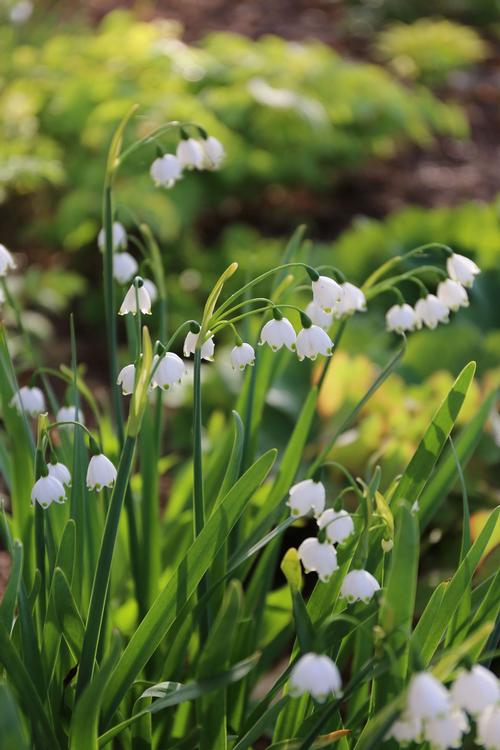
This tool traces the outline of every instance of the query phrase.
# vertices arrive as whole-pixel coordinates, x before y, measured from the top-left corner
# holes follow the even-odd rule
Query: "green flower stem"
[[[270,306],[274,304],[272,300],[264,297],[256,297],[241,302],[228,309],[223,312],[224,317],[226,318],[234,312],[239,309],[244,308],[251,304],[263,302]],[[209,328],[211,329],[216,322],[218,322],[221,316],[217,310],[212,317],[209,322]]]
[[[201,345],[195,350],[194,361],[194,397],[193,420],[193,467],[194,471],[193,482],[193,503],[194,535],[195,539],[202,531],[205,521],[202,452],[202,409],[201,386]],[[203,608],[199,615],[200,640],[202,644],[206,641],[209,630],[209,621],[207,608]],[[200,582],[198,589],[198,596],[200,600],[206,593],[208,586],[206,575]]]
[[[396,284],[407,280],[411,280],[423,273],[429,273],[431,272],[443,278],[447,277],[444,270],[432,265],[426,265],[390,278],[377,285],[371,287],[366,293],[367,300],[371,299],[380,294],[391,289]]]
[[[117,332],[115,302],[115,294],[113,278],[113,239],[112,235],[113,215],[112,192],[112,183],[107,183],[104,190],[103,211],[103,222],[105,237],[104,264],[104,287],[106,326],[112,398],[115,417],[120,443],[122,443],[124,435],[122,406],[119,388],[117,381],[118,371]]]
[[[318,392],[320,391],[326,377],[329,367],[336,352],[337,351],[348,321],[347,318],[340,322],[337,332],[334,338],[334,349],[331,357],[327,358],[324,362],[320,377],[317,384]]]
[[[454,254],[452,248],[444,244],[435,242],[431,242],[417,247],[405,254],[396,256],[380,266],[375,272],[370,275],[363,285],[362,289],[365,291],[372,287],[373,285],[389,271],[409,258],[412,257],[424,254],[426,250],[437,249],[443,250],[448,255]]]
[[[81,657],[77,685],[77,697],[81,696],[83,690],[92,679],[109,583],[111,567],[120,517],[132,468],[137,437],[128,435],[125,439],[122,450],[116,479],[105,524],[97,566],[94,578]]]

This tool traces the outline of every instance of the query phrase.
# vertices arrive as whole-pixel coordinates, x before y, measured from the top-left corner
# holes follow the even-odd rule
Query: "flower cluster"
[[[34,483],[31,494],[32,504],[38,503],[42,508],[46,509],[53,503],[64,503],[67,490],[71,485],[71,474],[67,466],[60,462],[55,461],[45,466],[40,477]],[[117,471],[113,463],[102,453],[95,453],[91,458],[88,465],[86,477],[86,485],[89,490],[101,491],[105,487],[112,488],[116,479]]]
[[[470,670],[465,669],[460,672],[449,690],[429,672],[422,672],[415,675],[410,682],[405,709],[400,717],[392,726],[386,738],[391,738],[403,745],[413,742],[429,742],[433,750],[444,750],[462,747],[462,738],[470,729],[468,715],[475,720],[477,728],[477,743],[487,750],[500,750],[500,687],[498,679],[491,671],[480,665],[474,665]]]
[[[312,479],[306,479],[291,487],[287,504],[291,508],[292,517],[315,516],[320,536],[305,538],[298,547],[298,554],[306,573],[316,572],[320,580],[326,582],[338,568],[337,557],[337,547],[351,537],[355,530],[352,516],[342,509],[325,508],[326,492],[323,482]],[[344,578],[341,588],[341,596],[351,603],[358,601],[368,603],[380,587],[376,579],[367,570],[353,569]]]
[[[399,333],[421,329],[424,325],[432,330],[442,323],[447,323],[451,312],[455,312],[461,307],[468,307],[469,301],[466,289],[472,287],[475,277],[480,271],[479,267],[470,259],[460,254],[452,253],[447,260],[447,268],[448,278],[439,283],[436,294],[428,293],[417,301],[414,308],[407,303],[397,304],[391,307],[386,314],[387,330]]]
[[[156,354],[152,363],[150,389],[159,388],[167,391],[170,387],[181,383],[182,378],[187,372],[184,362],[178,355],[172,352],[166,352],[160,356]],[[136,366],[133,364],[128,364],[119,372],[117,381],[121,388],[123,395],[132,395],[134,391],[136,374]]]
[[[329,696],[342,697],[342,682],[339,670],[336,665],[328,656],[308,653],[299,658],[291,673],[289,683],[289,692],[294,697],[298,697],[306,693],[310,694],[317,702],[323,703]]]
[[[175,154],[165,154],[155,159],[150,167],[150,175],[157,187],[172,188],[183,175],[183,170],[208,170],[213,171],[219,169],[225,158],[225,150],[219,140],[213,136],[209,136],[200,129],[200,138],[190,137],[181,129],[181,139],[178,144]]]

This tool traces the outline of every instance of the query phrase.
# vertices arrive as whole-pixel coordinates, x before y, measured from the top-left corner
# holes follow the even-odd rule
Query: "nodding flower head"
[[[49,476],[53,477],[59,481],[63,486],[69,487],[71,484],[71,475],[69,470],[64,464],[60,462],[54,463],[49,463],[47,468]]]
[[[177,354],[170,352],[166,352],[159,360],[153,375],[153,386],[166,390],[175,384],[180,384],[182,378],[187,372],[184,362]]]
[[[477,722],[477,744],[482,746],[486,750],[500,750],[500,705],[489,705],[480,715]]]
[[[13,396],[10,402],[10,405],[16,408],[19,413],[25,413],[33,417],[37,416],[46,411],[46,406],[44,393],[37,387],[22,386]]]
[[[90,460],[87,471],[86,480],[87,487],[91,490],[99,491],[104,487],[112,488],[117,476],[116,468],[113,464],[102,452],[101,454],[93,455]]]
[[[437,294],[438,299],[447,307],[452,311],[456,311],[461,307],[469,307],[469,301],[467,293],[464,287],[460,283],[451,279],[447,279],[438,285]]]
[[[333,313],[336,318],[340,318],[346,316],[354,314],[356,312],[362,312],[366,311],[366,298],[362,290],[349,282],[345,282],[341,284],[342,294],[340,300],[333,306]]]
[[[489,706],[500,702],[500,682],[492,671],[478,664],[473,666],[470,670],[464,670],[459,673],[451,688],[451,695],[454,705],[465,710],[472,716],[476,716]]]
[[[341,596],[351,603],[357,601],[361,601],[367,603],[371,600],[373,596],[380,588],[378,581],[367,570],[351,570],[345,577],[342,583],[341,590]]]
[[[418,300],[415,306],[416,322],[418,329],[424,324],[429,328],[433,329],[437,327],[439,323],[448,323],[449,319],[449,309],[433,294],[429,294],[425,297]]]
[[[12,255],[8,249],[4,245],[0,243],[0,277],[6,276],[9,271],[16,269],[16,264]]]
[[[219,169],[224,161],[226,156],[224,148],[221,142],[213,136],[209,136],[199,141],[203,151],[204,159],[203,164],[204,168],[212,171]]]
[[[158,290],[155,284],[152,280],[145,278],[143,281],[144,286],[150,298],[152,304],[154,304],[158,297]]]
[[[419,718],[413,717],[405,713],[391,726],[391,727],[385,738],[386,740],[393,739],[397,742],[403,745],[408,743],[420,741],[422,733],[422,722]]]
[[[319,579],[323,582],[327,582],[333,573],[338,569],[337,556],[335,549],[332,544],[320,542],[316,537],[311,537],[304,540],[300,545],[298,549],[298,554],[306,572],[317,572]]]
[[[137,315],[137,307],[139,307],[140,312],[143,314],[151,314],[151,300],[147,290],[141,280],[137,287],[133,283],[128,289],[118,313],[120,315],[125,315],[130,313],[133,315]]]
[[[188,357],[195,352],[199,334],[189,331],[185,339],[183,349],[184,356]],[[201,358],[209,361],[213,361],[215,346],[213,335],[202,344],[201,351]]]
[[[413,331],[417,325],[417,317],[414,309],[409,304],[405,303],[393,305],[386,313],[386,326],[388,331],[393,331],[398,333],[402,333],[406,331]]]
[[[293,516],[303,516],[313,512],[315,516],[320,515],[324,509],[326,494],[325,488],[322,482],[311,479],[306,479],[296,484],[290,488],[287,504],[291,510]]]
[[[150,168],[150,176],[157,187],[168,188],[172,188],[175,184],[182,176],[182,166],[177,157],[172,154],[166,154],[154,160]]]
[[[318,305],[313,301],[311,301],[306,308],[305,312],[312,322],[314,324],[326,330],[327,330],[331,327],[333,320],[333,312],[327,313]]]
[[[325,529],[326,537],[331,544],[340,544],[348,538],[354,533],[354,524],[351,516],[344,510],[336,511],[330,508],[322,513],[318,520],[318,525],[320,529]]]
[[[428,672],[420,672],[413,676],[409,686],[407,701],[409,715],[424,720],[432,719],[448,715],[451,705],[450,696],[448,692],[441,682]]]
[[[469,258],[460,254],[453,253],[447,260],[447,271],[451,279],[466,287],[472,287],[476,275],[480,274],[480,268]]]
[[[333,349],[333,343],[326,331],[313,324],[308,327],[303,329],[298,333],[296,341],[296,349],[299,360],[301,361],[306,357],[314,361],[318,355],[331,356]]]
[[[469,731],[469,724],[466,714],[459,709],[454,709],[445,715],[429,719],[424,724],[424,738],[430,743],[433,750],[448,750],[448,748],[458,748],[462,747],[462,736]]]
[[[130,395],[133,393],[135,384],[135,364],[128,364],[121,369],[118,375],[117,380],[117,384],[120,385],[123,395]]]
[[[342,693],[342,682],[339,670],[336,665],[328,656],[311,653],[307,653],[299,659],[293,668],[290,676],[289,687],[290,694],[295,697],[308,693],[317,701],[323,703],[329,696],[340,697]]]
[[[122,251],[113,253],[113,277],[118,283],[123,285],[129,282],[136,274],[138,270],[138,264],[135,258],[130,253]]]
[[[35,483],[32,489],[31,496],[32,504],[37,503],[46,510],[53,502],[59,503],[63,503],[65,498],[65,489],[62,483],[55,477],[49,474],[39,478]]]
[[[74,406],[62,406],[58,411],[56,417],[56,421],[61,422],[77,422],[82,425],[85,424],[84,415],[82,410]],[[72,425],[60,425],[63,427],[68,427],[71,429]]]
[[[266,323],[261,330],[260,339],[260,344],[268,344],[273,351],[278,351],[284,346],[294,352],[296,348],[296,333],[288,318],[283,317],[279,319],[274,318]]]
[[[319,278],[312,282],[313,302],[328,313],[334,311],[335,305],[341,301],[343,293],[342,286],[333,279],[326,276],[319,276]]]
[[[205,164],[205,152],[199,140],[192,138],[183,138],[180,141],[177,147],[176,154],[178,160],[182,167],[189,169],[203,169]]]
[[[112,252],[126,250],[128,242],[126,229],[120,222],[116,221],[112,225],[112,230],[111,234],[112,242]],[[101,252],[104,252],[106,245],[106,233],[103,227],[99,232],[97,239],[98,246]]]
[[[248,366],[253,366],[255,359],[255,352],[252,346],[248,343],[242,342],[241,344],[237,344],[232,350],[230,356],[233,369],[243,370]]]

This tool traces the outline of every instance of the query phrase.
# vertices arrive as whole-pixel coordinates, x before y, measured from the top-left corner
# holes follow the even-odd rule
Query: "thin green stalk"
[[[131,472],[136,442],[136,437],[130,435],[125,438],[118,468],[117,476],[107,516],[96,570],[93,583],[86,628],[82,649],[77,686],[77,696],[79,697],[86,686],[92,678],[100,633],[103,619],[104,607],[109,584],[111,567],[120,517]]]
[[[453,253],[453,251],[449,246],[436,242],[432,242],[417,247],[408,252],[403,255],[399,255],[388,260],[372,273],[362,286],[363,290],[365,291],[370,288],[386,273],[400,263],[411,257],[417,256],[423,254],[426,250],[435,248],[444,250],[448,255]]]
[[[318,392],[321,390],[322,386],[327,374],[329,367],[334,356],[336,351],[337,351],[348,321],[348,319],[343,319],[340,324],[336,335],[334,338],[334,342],[335,346],[331,357],[327,358],[324,363],[321,374],[319,380],[317,384]]]
[[[205,519],[202,454],[202,410],[201,387],[201,348],[197,347],[194,357],[194,397],[193,420],[193,504],[194,534],[195,538],[200,534],[204,526]],[[199,614],[200,639],[203,644],[208,636],[209,628],[208,611],[205,607]],[[201,599],[208,589],[206,575],[201,581],[198,587],[198,595]]]
[[[40,572],[41,580],[40,590],[38,598],[38,622],[42,630],[46,615],[46,576],[45,553],[45,519],[44,515],[45,511],[37,502],[35,505],[35,538],[36,560],[37,567]]]

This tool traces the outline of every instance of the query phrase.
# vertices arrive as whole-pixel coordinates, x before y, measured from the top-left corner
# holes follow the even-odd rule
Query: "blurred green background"
[[[471,295],[471,307],[455,315],[449,326],[413,334],[402,366],[364,411],[358,427],[344,438],[339,456],[356,473],[376,458],[390,472],[401,471],[424,427],[458,370],[471,358],[478,361],[478,382],[463,419],[473,415],[485,393],[500,382],[500,189],[500,21],[500,0],[389,0],[237,2],[225,0],[119,3],[98,0],[88,3],[1,1],[0,6],[0,240],[19,255],[22,271],[10,281],[17,300],[27,308],[24,320],[40,343],[49,365],[68,360],[68,310],[75,311],[80,359],[97,394],[105,398],[106,352],[102,330],[101,259],[94,240],[100,227],[101,191],[105,155],[114,126],[135,101],[141,104],[134,134],[144,134],[167,119],[194,119],[225,144],[228,159],[221,172],[192,174],[170,191],[155,190],[147,172],[156,152],[141,152],[118,181],[118,218],[133,234],[136,216],[150,224],[161,244],[167,276],[172,325],[197,313],[218,272],[237,259],[244,273],[256,273],[279,259],[287,238],[299,223],[307,223],[311,261],[338,265],[355,284],[392,255],[430,241],[443,242],[472,257],[484,269]],[[364,391],[393,350],[396,340],[384,332],[384,307],[378,304],[350,324],[343,351],[322,394],[321,414],[326,430]],[[293,422],[312,373],[306,367],[280,381],[269,396],[268,440],[280,444]],[[500,429],[494,419],[468,474],[477,508],[499,502],[495,480]],[[207,392],[213,407],[226,413],[239,384],[220,364],[207,373]],[[174,448],[182,452],[189,440],[189,416],[174,412]],[[207,437],[217,434],[217,416]],[[22,363],[22,341],[14,339]],[[450,525],[459,517],[450,511]]]

